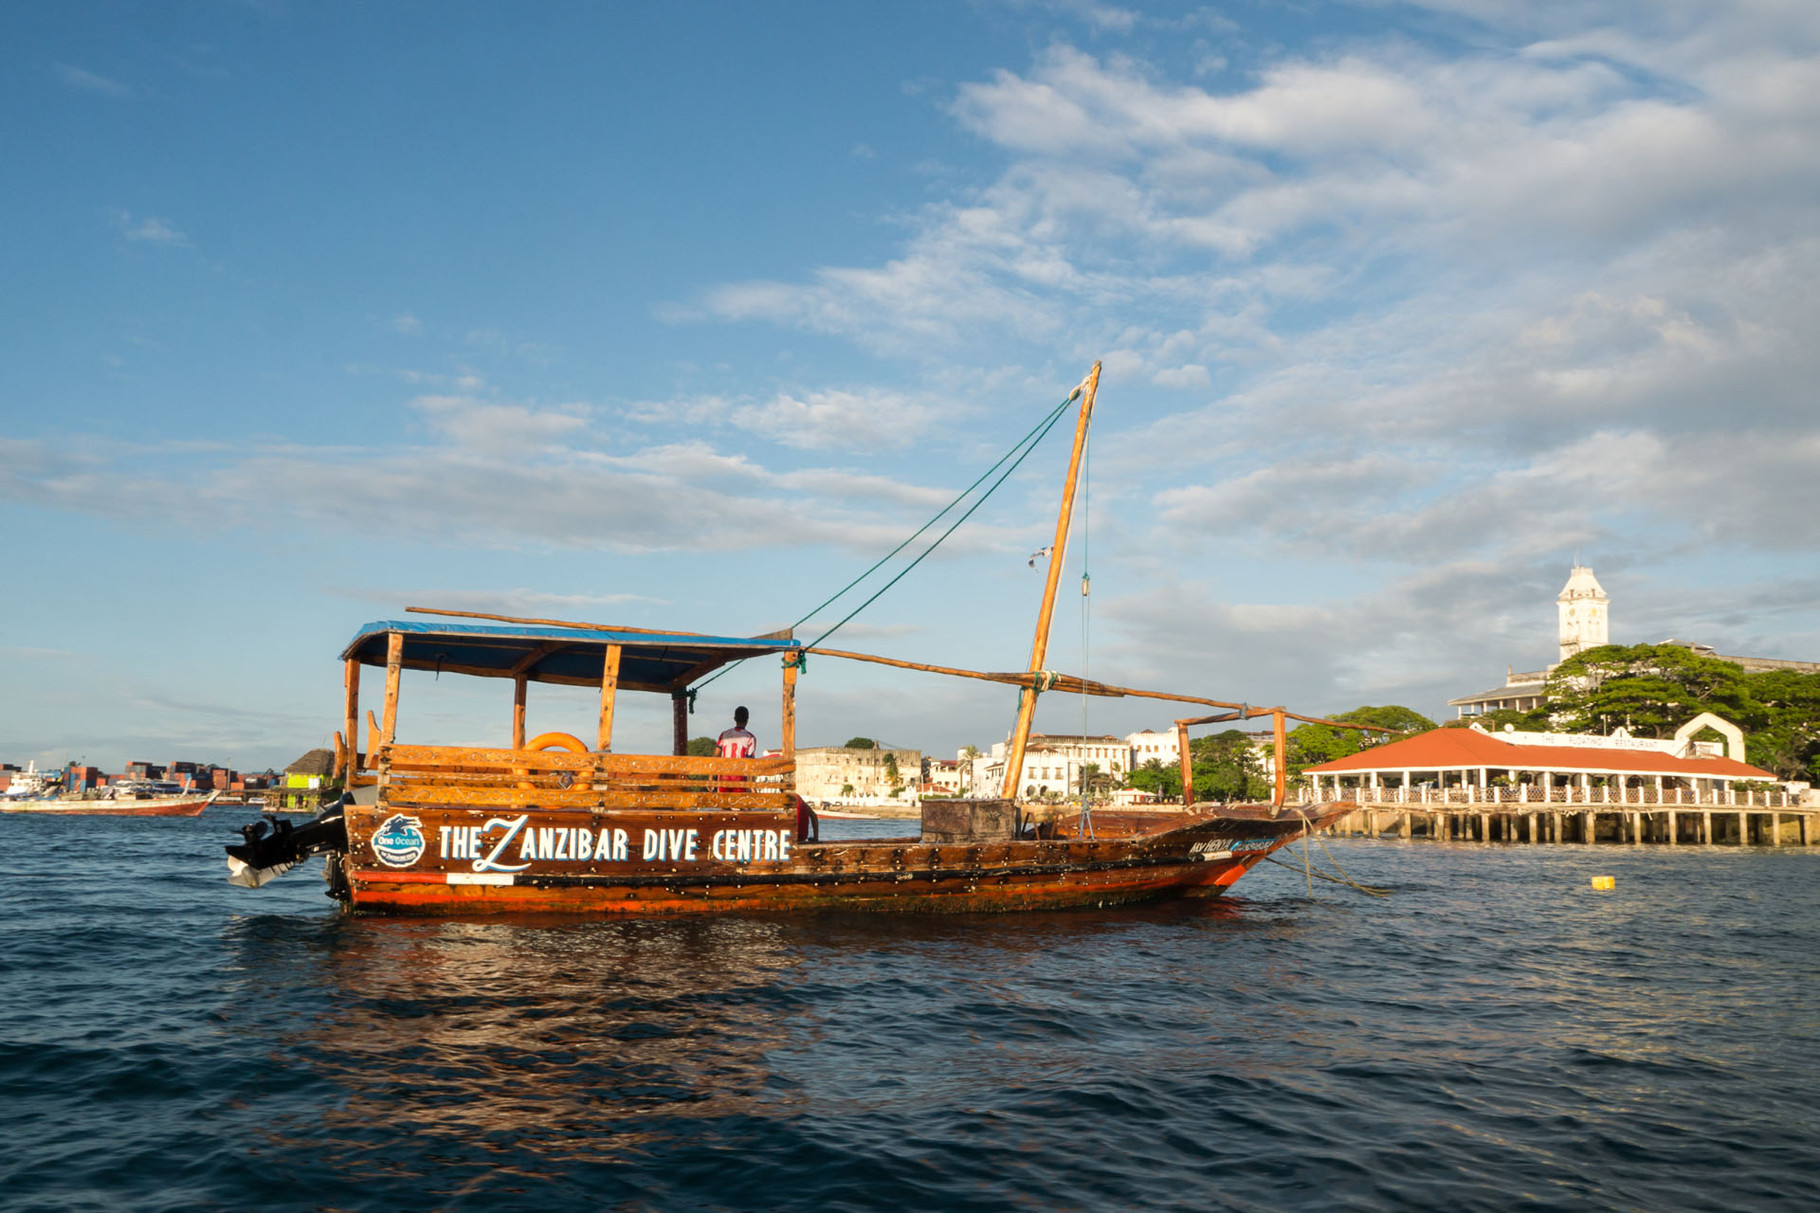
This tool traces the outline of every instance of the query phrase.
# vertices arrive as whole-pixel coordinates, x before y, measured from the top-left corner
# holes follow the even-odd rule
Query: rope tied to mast
[[[1045,669],[1034,672],[1031,690],[1038,695],[1052,689],[1062,676],[1058,671]]]

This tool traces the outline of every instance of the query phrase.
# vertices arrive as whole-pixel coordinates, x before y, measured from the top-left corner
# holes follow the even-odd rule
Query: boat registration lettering
[[[1255,838],[1241,840],[1211,839],[1196,843],[1189,852],[1197,860],[1210,861],[1229,859],[1237,855],[1267,851],[1277,843],[1277,838]]]
[[[711,857],[722,862],[744,863],[755,862],[785,862],[789,861],[792,836],[789,831],[775,830],[721,830],[714,833],[711,840]]]

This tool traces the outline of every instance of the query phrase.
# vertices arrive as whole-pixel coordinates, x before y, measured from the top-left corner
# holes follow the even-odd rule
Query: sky
[[[1737,654],[1820,660],[1820,5],[1774,0],[1517,0],[1129,6],[1070,0],[971,0],[917,5],[189,3],[0,6],[0,536],[0,761],[206,759],[257,771],[324,743],[340,722],[339,652],[361,625],[421,605],[735,635],[788,626],[896,545],[969,484],[1102,361],[1088,463],[1047,665],[1106,681],[1317,712],[1397,702],[1439,718],[1447,701],[1554,659],[1556,596],[1578,556],[1611,594],[1614,642],[1691,638]],[[1068,452],[1064,426],[939,550],[830,642],[907,659],[998,670],[1026,665]],[[1016,704],[1009,689],[813,659],[800,688],[799,744],[837,744],[858,733],[940,754],[1004,738]],[[407,675],[400,740],[504,745],[511,721],[508,684]],[[762,743],[776,744],[778,670],[752,662],[702,692],[692,730],[712,734],[745,702]],[[1037,726],[1052,733],[1168,727],[1169,705],[1045,696]],[[616,749],[667,749],[668,703],[625,696]],[[534,687],[529,727],[589,733],[587,693]]]

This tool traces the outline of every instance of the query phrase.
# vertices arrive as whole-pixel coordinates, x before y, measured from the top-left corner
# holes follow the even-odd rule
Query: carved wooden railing
[[[397,745],[382,746],[379,756],[380,801],[393,806],[680,810],[704,809],[787,810],[793,808],[794,760],[783,758],[747,759],[658,755],[636,755]]]

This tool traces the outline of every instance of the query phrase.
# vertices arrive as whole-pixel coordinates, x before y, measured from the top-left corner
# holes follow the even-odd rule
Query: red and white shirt
[[[721,733],[717,740],[717,753],[719,757],[749,759],[755,757],[757,752],[756,736],[746,729],[735,726]]]

